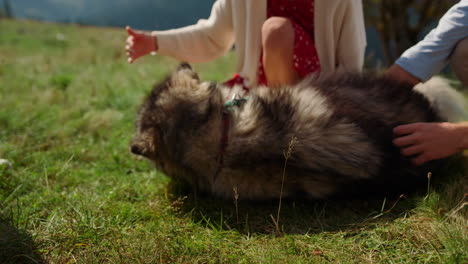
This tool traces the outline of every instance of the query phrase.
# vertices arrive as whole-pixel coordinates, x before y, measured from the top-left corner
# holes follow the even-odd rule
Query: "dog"
[[[392,129],[397,125],[418,122],[439,122],[448,119],[436,97],[431,103],[425,95],[424,86],[415,91],[411,86],[369,73],[336,73],[307,78],[296,85],[279,88],[258,87],[247,93],[242,86],[229,87],[225,85],[201,81],[195,71],[187,64],[182,64],[179,68],[153,89],[142,105],[137,115],[136,134],[131,145],[131,152],[145,157],[153,162],[158,170],[175,179],[183,180],[199,191],[223,198],[233,198],[236,192],[239,199],[255,200],[276,199],[280,197],[305,197],[309,199],[325,199],[336,196],[394,192],[409,190],[425,184],[426,174],[434,169],[435,161],[419,167],[412,165],[409,159],[401,155],[399,149],[392,144]],[[433,94],[455,93],[444,82]]]

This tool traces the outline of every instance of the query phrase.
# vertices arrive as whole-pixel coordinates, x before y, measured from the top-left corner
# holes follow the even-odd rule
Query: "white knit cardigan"
[[[255,85],[257,81],[257,72],[261,48],[261,28],[266,18],[267,0],[217,0],[214,4],[209,18],[199,20],[195,25],[164,31],[153,31],[152,34],[157,37],[160,55],[171,56],[179,60],[189,62],[202,62],[211,60],[226,53],[235,43],[235,49],[237,56],[237,71],[246,81],[248,86]],[[314,21],[315,28],[314,33],[315,43],[319,58],[322,72],[330,72],[338,70],[359,71],[363,65],[366,40],[362,6],[362,0],[315,0]]]

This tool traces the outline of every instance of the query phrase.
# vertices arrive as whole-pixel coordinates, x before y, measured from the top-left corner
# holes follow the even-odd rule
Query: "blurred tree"
[[[363,0],[364,6],[366,22],[367,26],[373,27],[378,31],[380,43],[383,52],[384,62],[388,66],[391,64],[408,48],[417,43],[451,6],[459,0]]]

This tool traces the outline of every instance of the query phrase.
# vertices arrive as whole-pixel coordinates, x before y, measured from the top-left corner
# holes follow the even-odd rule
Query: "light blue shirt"
[[[447,12],[440,20],[438,26],[430,32],[425,38],[415,45],[404,52],[400,58],[395,63],[399,65],[407,71],[419,79],[424,82],[431,78],[434,75],[440,72],[447,64],[451,54],[458,42],[468,36],[468,0],[462,0],[450,8]]]

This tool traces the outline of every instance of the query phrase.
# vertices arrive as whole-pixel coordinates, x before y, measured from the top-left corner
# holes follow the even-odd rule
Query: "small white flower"
[[[0,159],[0,169],[3,170],[8,170],[12,167],[12,163],[9,161],[5,159]]]

